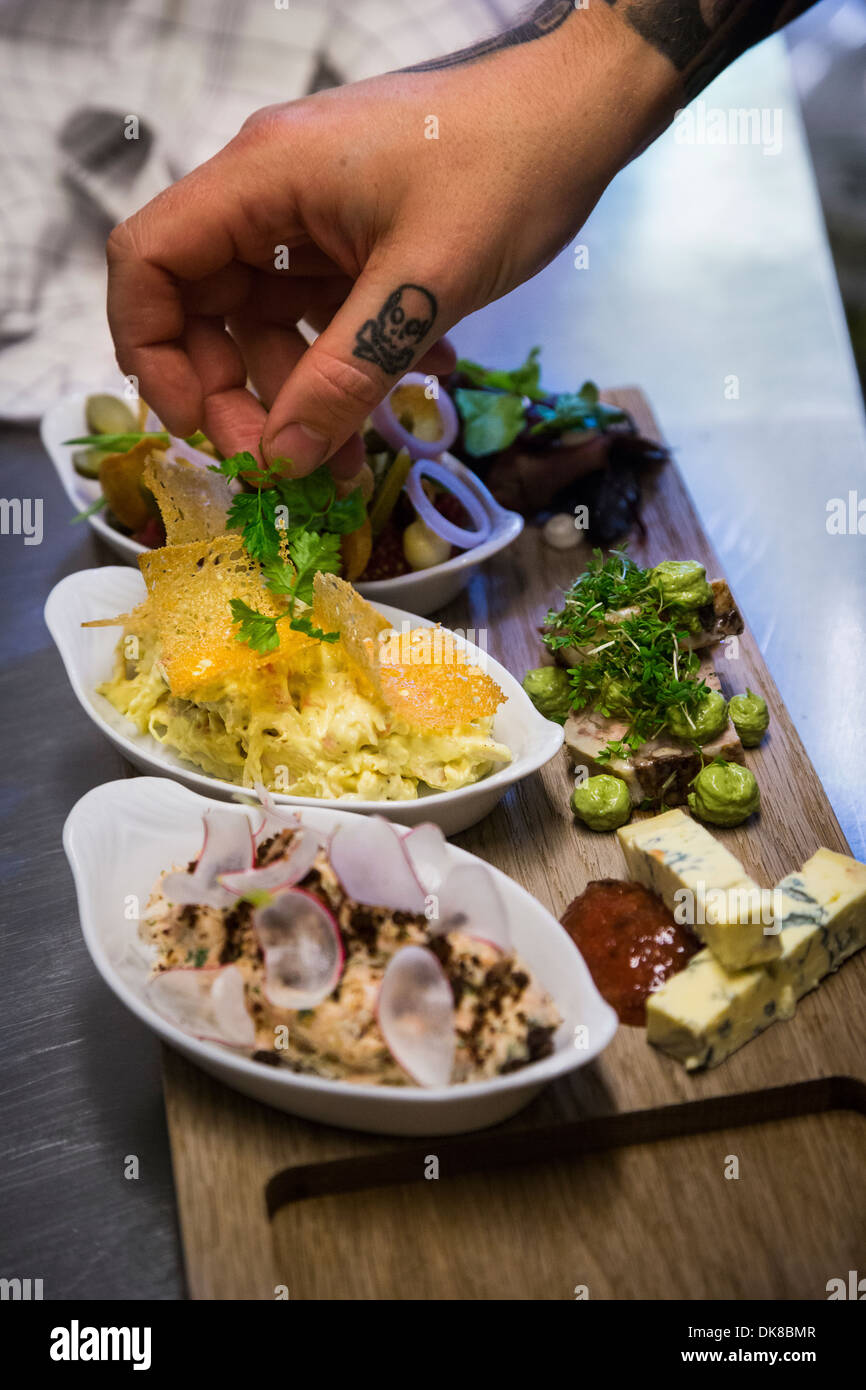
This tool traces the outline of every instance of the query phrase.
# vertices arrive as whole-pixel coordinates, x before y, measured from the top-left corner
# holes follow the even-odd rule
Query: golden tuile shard
[[[453,635],[438,627],[414,629],[383,646],[380,660],[379,677],[384,701],[396,715],[412,726],[434,729],[469,723],[478,718],[492,716],[505,697],[497,683],[471,660]]]
[[[221,535],[226,531],[227,517],[233,494],[228,479],[204,467],[181,458],[175,460],[160,452],[152,452],[144,467],[143,480],[154,496],[165,527],[167,546],[174,546]]]

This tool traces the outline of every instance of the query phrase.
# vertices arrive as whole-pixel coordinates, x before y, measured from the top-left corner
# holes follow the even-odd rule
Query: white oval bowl
[[[45,604],[45,621],[61,655],[70,683],[83,709],[121,753],[144,772],[174,778],[194,789],[222,799],[235,799],[245,791],[236,784],[210,776],[160,744],[149,734],[142,734],[95,691],[98,684],[110,677],[119,633],[118,627],[82,628],[81,623],[128,612],[143,600],[146,591],[142,574],[125,567],[110,566],[76,572],[56,584]],[[472,660],[481,661],[507,697],[494,716],[493,736],[512,750],[513,761],[473,785],[450,791],[424,793],[412,801],[331,800],[273,793],[278,802],[307,807],[315,806],[379,814],[408,825],[433,820],[450,836],[469,827],[488,814],[511,786],[538,769],[557,753],[563,742],[563,728],[541,717],[517,680],[502,666],[469,642],[461,642]],[[412,627],[434,625],[430,620],[380,603],[377,610],[399,631],[405,621]]]
[[[138,937],[138,924],[124,915],[131,894],[144,905],[161,870],[196,856],[201,845],[201,814],[210,802],[175,783],[155,778],[133,778],[103,784],[80,798],[66,821],[62,840],[74,876],[83,936],[96,968],[119,999],[163,1040],[234,1089],[289,1113],[338,1126],[394,1135],[448,1134],[478,1129],[503,1121],[528,1103],[552,1080],[588,1063],[608,1045],[617,1028],[616,1014],[600,995],[576,946],[548,911],[514,881],[488,864],[505,906],[515,950],[554,999],[564,1020],[554,1036],[553,1054],[518,1071],[488,1080],[432,1089],[383,1087],[318,1078],[264,1065],[219,1044],[196,1039],[162,1017],[145,996],[153,953]],[[302,815],[311,825],[327,830],[354,821],[355,813],[307,805]],[[475,856],[448,844],[449,862],[471,862]],[[586,1028],[586,1046],[575,1047],[577,1027]]]
[[[446,605],[466,586],[474,570],[513,541],[522,532],[524,521],[520,515],[500,507],[482,481],[458,459],[445,452],[440,460],[464,482],[483,505],[491,525],[490,535],[485,542],[429,569],[394,578],[357,585],[359,592],[372,601],[404,606],[418,614],[427,615]],[[66,493],[77,512],[82,511],[100,495],[99,483],[76,474],[72,461],[76,446],[65,445],[63,441],[86,434],[85,403],[88,393],[80,392],[63,398],[47,411],[41,422],[41,437]],[[147,548],[110,525],[101,513],[94,513],[87,523],[125,562],[136,566],[139,557]],[[118,394],[117,384],[103,389],[112,394]]]

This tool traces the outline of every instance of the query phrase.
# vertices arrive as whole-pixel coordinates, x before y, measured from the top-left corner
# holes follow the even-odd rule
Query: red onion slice
[[[448,1085],[451,1079],[456,1049],[455,1007],[452,989],[439,960],[429,949],[417,946],[405,946],[395,953],[385,971],[379,993],[377,1009],[379,1027],[388,1048],[397,1063],[420,1086],[431,1087]]]
[[[436,894],[446,872],[447,850],[447,842],[444,834],[439,826],[433,823],[422,823],[409,831],[403,838],[403,848],[418,879],[427,894]]]
[[[392,400],[393,394],[408,386],[414,386],[426,392],[428,378],[423,374],[412,371],[399,380],[380,404],[371,413],[371,420],[378,433],[397,451],[403,448],[407,449],[412,459],[438,457],[451,446],[458,434],[459,424],[456,408],[448,393],[440,387],[436,398],[424,397],[436,408],[442,429],[435,440],[423,439],[408,431],[397,417]]]
[[[463,481],[444,465],[425,457],[415,462],[408,475],[405,489],[417,513],[429,528],[453,546],[466,550],[484,542],[490,535],[491,521],[483,504]],[[445,518],[428,497],[423,488],[422,481],[425,476],[443,485],[457,498],[468,514],[476,529],[470,530],[456,526]]]
[[[249,868],[220,875],[220,883],[233,894],[243,896],[253,893],[275,893],[281,888],[293,886],[303,880],[310,871],[323,843],[323,836],[307,826],[295,831],[295,837],[286,856],[260,868]]]
[[[362,904],[421,914],[425,906],[425,892],[403,847],[402,838],[390,822],[379,816],[355,817],[355,824],[338,826],[331,837],[329,852],[331,865],[347,896]]]
[[[252,1048],[255,1042],[255,1027],[245,1005],[243,976],[236,965],[213,968],[177,968],[160,973],[150,981],[147,988],[150,999],[161,1015],[184,1031],[202,1039],[219,1042],[233,1047]]]
[[[222,875],[251,869],[254,862],[254,847],[249,819],[224,810],[209,808],[203,813],[204,837],[202,849],[192,872],[177,871],[167,875],[162,881],[161,888],[169,902],[177,904],[197,904],[218,909],[232,905],[237,897],[219,882]]]
[[[344,951],[336,920],[319,899],[303,890],[291,888],[279,893],[271,902],[253,913],[253,924],[265,962],[265,995],[276,1007],[295,1010],[314,1008],[333,992],[342,972]]]
[[[504,952],[511,951],[511,940],[506,911],[494,879],[485,866],[479,863],[459,865],[448,874],[438,891],[439,911],[438,920],[430,926],[431,935],[438,936],[456,930],[483,941]]]

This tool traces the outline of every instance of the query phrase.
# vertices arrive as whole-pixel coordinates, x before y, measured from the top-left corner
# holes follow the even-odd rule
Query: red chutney
[[[660,898],[641,885],[617,880],[597,880],[589,883],[584,893],[569,905],[562,917],[562,924],[580,950],[599,991],[615,1010],[623,1024],[644,1026],[646,998],[671,975],[683,969],[699,945],[684,927],[679,926]]]

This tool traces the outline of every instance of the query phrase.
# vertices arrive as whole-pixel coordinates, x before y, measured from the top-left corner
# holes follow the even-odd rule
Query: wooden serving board
[[[623,1026],[599,1060],[549,1087],[527,1110],[491,1132],[445,1139],[399,1140],[336,1130],[283,1115],[237,1095],[166,1051],[165,1092],[189,1288],[194,1298],[273,1298],[277,1285],[297,1297],[574,1297],[573,1286],[589,1283],[595,1297],[825,1297],[826,1279],[855,1267],[857,1232],[866,1229],[866,1184],[853,1178],[866,1129],[860,1116],[832,1112],[866,1111],[866,1064],[860,1020],[866,1007],[866,952],[800,1002],[795,1019],[775,1025],[716,1069],[692,1075],[646,1044],[644,1030]],[[733,830],[714,830],[762,886],[771,887],[821,846],[848,852],[839,825],[748,628],[734,660],[716,660],[726,695],[752,687],[768,699],[771,733],[747,758],[760,783],[763,809],[759,817]],[[558,917],[593,878],[626,876],[617,838],[575,826],[568,806],[572,783],[564,753],[515,788],[485,821],[454,840],[518,880]],[[539,529],[529,526],[520,540],[486,567],[441,618],[446,627],[487,629],[490,654],[519,675],[544,659],[538,627],[589,558],[588,546],[559,553],[544,545]],[[633,536],[628,550],[640,564],[651,565],[665,558],[697,558],[713,578],[722,570],[672,462],[645,483],[645,539]],[[736,1202],[722,1173],[724,1156],[749,1151],[750,1199]],[[624,388],[605,397],[629,410],[646,436],[662,438],[642,393]],[[849,1219],[840,1225],[831,1173],[850,1196]],[[784,1248],[768,1256],[767,1214]],[[429,1154],[439,1158],[440,1181],[423,1178]],[[537,1237],[550,1259],[523,1258]],[[785,1176],[796,1152],[804,1155],[799,1178]],[[662,1261],[668,1271],[665,1289],[652,1288]],[[362,1255],[359,1240],[374,1229],[380,1233]],[[648,1221],[659,1259],[646,1256]],[[576,1222],[563,1236],[562,1214],[573,1210]],[[716,1274],[707,1293],[707,1260]]]

